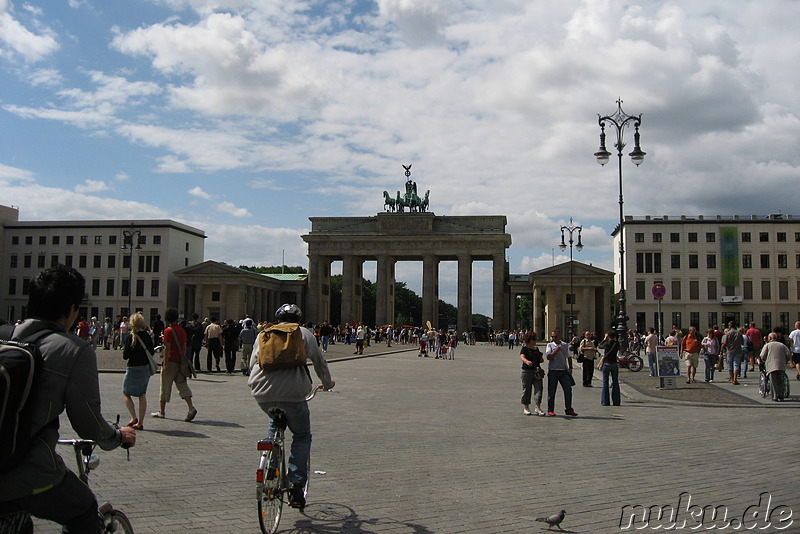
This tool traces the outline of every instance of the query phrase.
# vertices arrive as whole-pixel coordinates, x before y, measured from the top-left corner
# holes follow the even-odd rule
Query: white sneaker
[[[545,412],[538,408],[535,408],[534,410],[534,414],[538,416],[544,416],[545,414]]]
[[[531,411],[529,409],[525,408],[523,410],[523,414],[526,415],[531,415]]]

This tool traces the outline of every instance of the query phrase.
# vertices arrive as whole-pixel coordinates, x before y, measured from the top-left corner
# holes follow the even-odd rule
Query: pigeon
[[[560,526],[560,524],[564,519],[566,512],[562,509],[556,514],[546,517],[542,517],[534,519],[539,522],[543,522],[549,524],[548,530],[552,530],[552,526],[557,526],[560,530],[564,531]]]

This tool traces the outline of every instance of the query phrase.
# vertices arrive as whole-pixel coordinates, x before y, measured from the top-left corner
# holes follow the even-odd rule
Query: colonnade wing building
[[[458,261],[457,330],[471,330],[472,302],[472,261],[491,261],[493,266],[492,288],[493,292],[493,329],[509,328],[509,306],[508,267],[504,252],[511,244],[511,237],[505,230],[506,216],[440,216],[427,212],[412,213],[382,213],[369,217],[311,217],[312,231],[302,237],[308,245],[309,262],[307,316],[312,321],[330,320],[330,274],[332,261],[342,261],[342,291],[341,318],[344,323],[363,320],[361,306],[363,262],[377,261],[376,325],[394,323],[394,291],[396,263],[400,261],[423,261],[422,306],[422,321],[438,325],[439,263],[443,261]]]

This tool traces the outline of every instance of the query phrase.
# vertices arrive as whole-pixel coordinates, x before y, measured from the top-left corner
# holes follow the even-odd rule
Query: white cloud
[[[189,194],[198,198],[205,199],[207,200],[212,198],[212,196],[204,191],[199,185],[187,191]]]
[[[236,217],[250,217],[252,214],[245,208],[238,208],[232,203],[228,201],[224,201],[219,204],[215,207],[218,211],[232,215]]]
[[[87,179],[81,184],[75,186],[74,190],[79,193],[93,193],[110,190],[110,187],[104,181]]]
[[[59,47],[54,32],[49,28],[43,27],[39,29],[39,33],[30,30],[14,17],[10,0],[0,1],[0,42],[3,46],[0,50],[0,57],[4,56],[10,52],[22,56],[26,61],[37,62],[56,51]],[[42,12],[35,9],[26,9],[34,18]]]

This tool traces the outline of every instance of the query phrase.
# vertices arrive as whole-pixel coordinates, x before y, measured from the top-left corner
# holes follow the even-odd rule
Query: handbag
[[[541,379],[540,380],[544,378],[545,374],[544,370],[540,367],[536,367],[534,370],[534,378],[539,379]]]
[[[582,352],[577,356],[577,357],[576,361],[579,363],[583,363],[585,360],[585,358]]]
[[[150,369],[150,375],[152,376],[157,372],[158,368],[157,364],[153,356],[146,346],[142,342],[142,345],[147,356]]]

